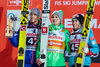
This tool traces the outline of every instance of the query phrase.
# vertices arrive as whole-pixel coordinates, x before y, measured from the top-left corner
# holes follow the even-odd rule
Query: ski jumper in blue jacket
[[[41,30],[41,26],[40,22],[41,24],[40,18],[38,21],[38,24],[36,25],[32,24],[32,22],[31,21],[33,20],[30,20],[27,25],[26,34],[26,40],[25,53],[25,65],[23,66],[28,67],[38,67],[38,65],[36,63],[36,48],[38,44],[39,41],[38,38],[40,34]],[[14,47],[18,47],[19,39],[19,35],[20,37],[19,33],[20,31],[19,29],[15,35],[14,33],[12,38],[9,38],[9,40]],[[39,17],[41,16],[41,13],[39,9],[37,8],[33,8],[30,13],[33,13],[31,15],[34,17],[31,17],[31,19],[32,19],[36,18],[34,16],[36,16],[37,15]]]

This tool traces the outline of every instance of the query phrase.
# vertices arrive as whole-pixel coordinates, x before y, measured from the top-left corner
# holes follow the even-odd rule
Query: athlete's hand
[[[36,62],[38,65],[39,67],[42,63],[39,58],[36,60]]]

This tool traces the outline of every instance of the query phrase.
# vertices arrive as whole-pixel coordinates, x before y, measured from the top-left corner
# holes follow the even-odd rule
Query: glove
[[[86,46],[82,48],[82,50],[86,55],[89,51],[88,46],[87,48]]]

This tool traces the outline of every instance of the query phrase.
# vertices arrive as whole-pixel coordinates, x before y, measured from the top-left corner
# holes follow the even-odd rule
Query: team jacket
[[[83,27],[81,27],[81,28],[75,31],[73,31],[70,37],[71,49],[71,55],[69,59],[69,64],[67,65],[71,66],[75,65],[77,57],[77,55],[79,48],[80,43],[82,34],[82,31]],[[97,55],[98,51],[99,53],[99,48],[94,37],[94,35],[92,29],[90,29],[89,37],[88,40],[88,44],[89,52],[86,54],[84,62],[84,66],[90,66],[91,62],[91,60],[90,56],[93,55]]]
[[[25,51],[26,49],[25,54],[25,67],[34,67],[32,66],[37,67],[36,62],[36,48],[38,44],[39,40],[38,39],[41,29],[41,26],[39,25],[35,26],[30,23],[30,21],[29,21],[27,26],[26,33],[26,42]],[[19,31],[20,31],[19,29],[15,35],[13,33],[13,37],[11,38],[9,38],[9,39],[11,43],[14,47],[18,47],[19,39]]]
[[[68,44],[70,41],[70,34],[68,30],[65,30],[64,26],[63,25],[63,24],[58,25],[60,26],[56,26],[52,24],[49,26],[48,38],[48,42],[47,57],[47,66],[55,66],[53,67],[58,66],[56,67],[61,66],[66,66],[65,61],[64,54],[65,46],[66,48],[70,53],[70,49],[68,45]],[[40,42],[39,42],[36,53],[36,58],[39,58],[40,56]]]

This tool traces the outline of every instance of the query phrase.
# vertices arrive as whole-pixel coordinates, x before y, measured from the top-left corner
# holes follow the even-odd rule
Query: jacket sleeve
[[[40,57],[40,40],[41,36],[39,34],[39,41],[38,45],[36,49],[36,59]]]
[[[89,37],[88,41],[89,53],[88,51],[87,55],[97,55],[95,54],[99,53],[99,47],[94,37],[94,35],[92,29],[90,29]]]
[[[12,38],[8,38],[10,42],[14,47],[18,47],[19,39],[19,29],[15,35],[14,33]]]
[[[70,46],[70,34],[68,30],[65,30],[65,40],[66,48],[69,54],[71,53]]]

